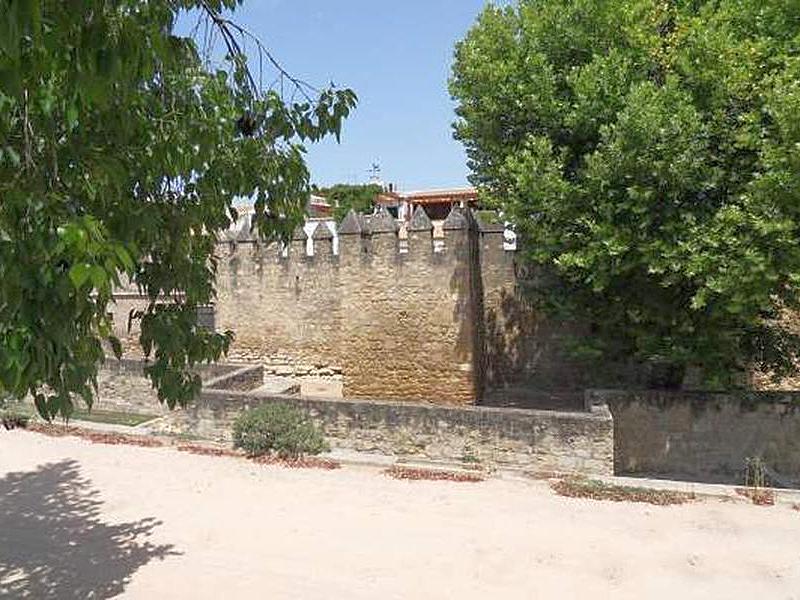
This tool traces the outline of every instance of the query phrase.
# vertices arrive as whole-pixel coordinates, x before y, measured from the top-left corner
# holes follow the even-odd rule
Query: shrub
[[[30,418],[27,414],[11,410],[2,410],[0,413],[0,422],[5,429],[9,430],[17,428],[27,428]]]
[[[235,421],[233,427],[234,447],[243,449],[249,456],[259,456],[273,452],[281,457],[297,457],[306,454],[318,454],[329,449],[321,431],[298,408],[285,404],[268,404],[242,413]]]

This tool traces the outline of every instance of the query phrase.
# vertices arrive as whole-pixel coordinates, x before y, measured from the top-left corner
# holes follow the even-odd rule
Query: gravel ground
[[[605,598],[800,599],[800,513],[787,506],[759,507],[710,499],[682,506],[665,507],[561,498],[539,482],[491,480],[480,483],[400,481],[383,476],[375,469],[348,467],[335,471],[301,470],[254,464],[241,459],[198,456],[163,448],[104,446],[73,438],[52,438],[24,431],[0,432],[0,596],[37,598],[167,598],[427,599]]]

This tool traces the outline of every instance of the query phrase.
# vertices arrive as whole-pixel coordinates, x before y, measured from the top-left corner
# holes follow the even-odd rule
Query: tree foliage
[[[369,212],[373,206],[376,196],[383,191],[380,185],[372,184],[360,185],[354,184],[337,184],[332,186],[323,188],[316,188],[315,191],[326,198],[334,207],[334,217],[337,222],[342,220],[347,213],[352,209],[359,213]]]
[[[551,307],[592,320],[598,329],[598,340],[612,341],[628,355],[666,358],[682,364],[697,363],[712,377],[752,362],[779,375],[793,368],[798,338],[780,324],[781,311],[797,307],[800,278],[800,4],[795,0],[569,0],[522,0],[512,7],[487,7],[465,39],[458,44],[450,90],[457,101],[456,137],[466,143],[473,181],[487,198],[502,207],[516,222],[529,259],[557,275],[561,284],[542,292]]]
[[[338,137],[342,121],[356,102],[351,90],[317,90],[292,77],[259,45],[260,57],[274,69],[281,88],[293,92],[298,101],[287,101],[274,89],[260,89],[241,49],[248,33],[224,16],[240,3],[236,0],[87,0],[78,3],[59,0],[7,0],[0,16],[0,394],[32,395],[42,416],[70,415],[76,396],[91,404],[98,366],[107,347],[118,356],[123,350],[110,320],[113,287],[128,281],[146,293],[150,305],[132,318],[141,320],[140,346],[152,361],[146,371],[162,399],[171,407],[192,398],[201,385],[191,366],[220,358],[230,345],[231,333],[218,334],[197,328],[195,309],[214,299],[214,249],[218,234],[236,218],[233,201],[244,196],[255,199],[256,225],[264,239],[288,235],[301,217],[310,192],[303,143],[331,134]],[[195,37],[181,37],[173,33],[176,17],[186,10],[199,19]],[[211,66],[215,49],[200,39],[224,41],[221,67]]]

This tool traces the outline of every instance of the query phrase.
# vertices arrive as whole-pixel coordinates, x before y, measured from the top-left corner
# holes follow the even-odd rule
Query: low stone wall
[[[760,392],[733,394],[689,392],[633,391],[593,391],[588,393],[590,402],[595,405],[609,405],[614,421],[615,469],[618,474],[642,474],[694,480],[742,483],[746,459],[760,457],[766,464],[767,472],[774,484],[795,487],[800,486],[800,393]]]
[[[246,365],[203,383],[206,389],[247,391],[253,390],[261,386],[264,381],[264,368],[261,366]]]
[[[112,410],[157,415],[169,413],[169,409],[158,401],[157,393],[152,387],[150,380],[144,376],[144,368],[147,363],[141,360],[125,358],[118,360],[114,358],[107,358],[98,374],[98,390],[94,408],[104,410]],[[221,364],[199,365],[197,369],[203,380],[205,386],[216,385],[223,389],[252,389],[259,386],[247,382],[263,381],[263,372],[258,367]]]
[[[121,363],[108,363],[98,372],[98,392],[93,407],[94,409],[118,411],[133,413],[158,415],[169,413],[168,408],[160,403],[156,392],[152,387],[150,380],[143,375],[141,362],[133,361]]]
[[[141,360],[129,358],[118,359],[107,357],[100,369],[101,373],[117,375],[126,375],[136,377],[143,377],[145,362]]]
[[[324,429],[326,437],[334,447],[397,456],[411,456],[436,460],[461,461],[538,472],[575,472],[589,474],[611,474],[613,470],[613,428],[610,414],[604,406],[587,413],[574,413],[477,407],[453,407],[381,401],[358,401],[300,398],[288,396],[206,390],[193,406],[170,414],[154,426],[161,433],[198,435],[203,438],[230,442],[232,421],[241,411],[265,403],[285,402],[301,407]]]
[[[112,374],[139,377],[144,377],[144,369],[149,362],[140,358],[123,358],[119,359],[107,357],[105,361],[101,367],[100,371]],[[195,371],[199,373],[204,381],[210,381],[232,373],[246,367],[252,367],[252,365],[225,363],[213,363],[209,364],[203,364],[195,366]]]

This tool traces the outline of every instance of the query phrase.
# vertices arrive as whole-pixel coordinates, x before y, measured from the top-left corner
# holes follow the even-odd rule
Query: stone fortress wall
[[[265,246],[250,238],[220,245],[214,325],[220,330],[233,330],[236,336],[231,358],[269,364],[282,356],[285,361],[343,375],[344,396],[416,400],[439,398],[454,404],[472,404],[480,393],[480,356],[476,322],[475,274],[472,266],[474,237],[468,215],[455,211],[444,225],[444,245],[435,253],[431,222],[421,212],[410,225],[403,249],[395,220],[385,211],[367,220],[352,213],[338,228],[338,254],[333,251],[333,232],[321,222],[312,235],[313,255],[308,255],[306,233],[299,229],[285,251],[276,244]]]
[[[262,364],[282,375],[314,373],[343,376],[343,397],[426,401],[433,398],[444,404],[475,404],[488,388],[508,385],[524,374],[571,381],[575,378],[559,372],[570,365],[559,360],[557,337],[518,294],[516,252],[505,248],[504,225],[485,223],[467,210],[456,208],[441,225],[442,237],[434,237],[434,226],[421,208],[402,232],[386,209],[368,218],[351,213],[338,227],[336,254],[331,228],[320,222],[309,241],[300,228],[287,248],[259,243],[249,235],[237,235],[219,245],[215,326],[219,331],[232,330],[237,335],[229,358]]]

